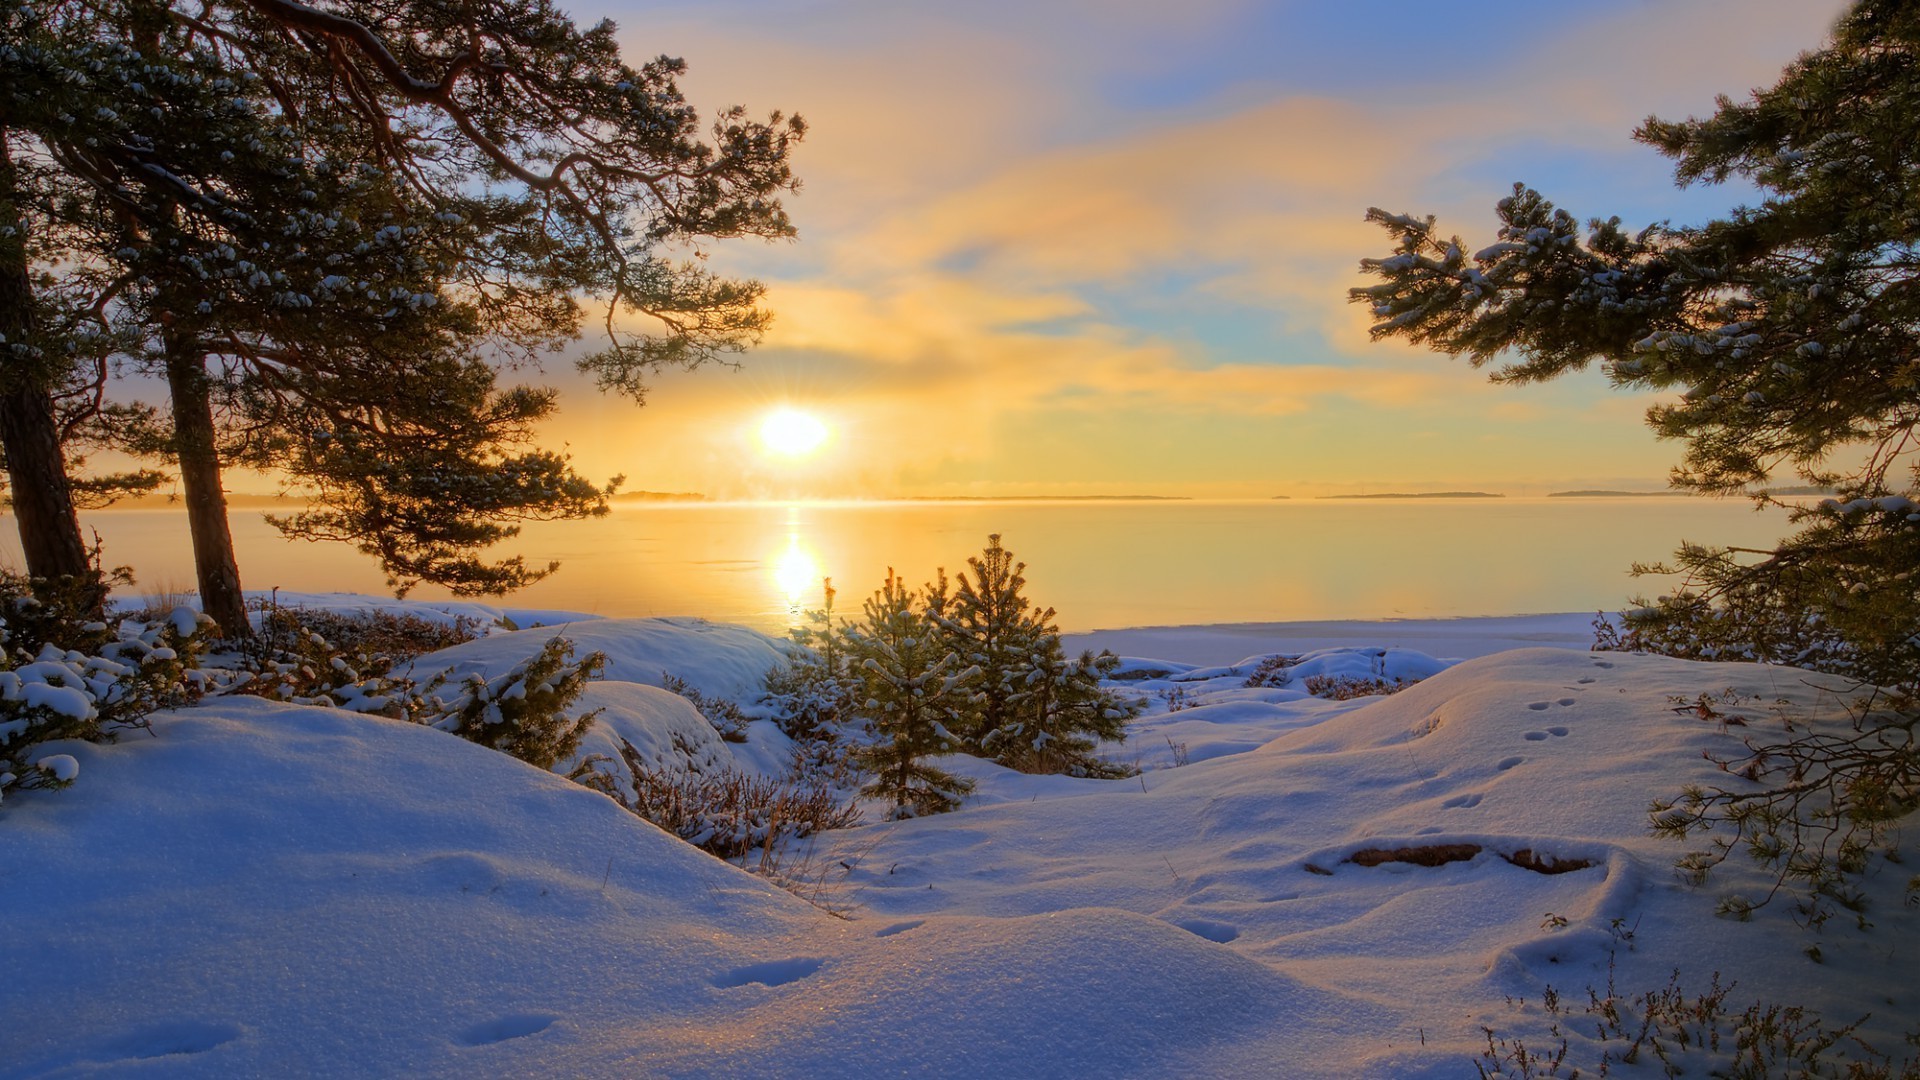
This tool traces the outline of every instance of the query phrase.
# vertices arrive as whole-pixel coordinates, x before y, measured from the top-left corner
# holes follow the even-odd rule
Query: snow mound
[[[596,756],[610,759],[601,769],[621,778],[622,787],[631,795],[631,778],[622,762],[620,741],[627,741],[654,770],[687,771],[710,775],[734,765],[734,755],[710,723],[684,698],[659,688],[636,683],[596,681],[588,684],[567,714],[576,717],[592,710],[600,710],[574,755],[556,764],[552,771],[565,776],[584,760]]]
[[[471,673],[498,674],[534,655],[553,636],[563,636],[574,643],[577,657],[596,650],[607,654],[604,680],[661,686],[668,673],[683,680],[701,693],[748,704],[760,697],[766,672],[786,660],[786,642],[744,627],[685,617],[665,618],[601,619],[570,624],[561,629],[532,629],[493,635],[416,658],[412,670],[424,677],[451,666],[456,681]]]

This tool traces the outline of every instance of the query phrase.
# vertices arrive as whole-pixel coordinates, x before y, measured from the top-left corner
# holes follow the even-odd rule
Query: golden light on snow
[[[784,406],[767,415],[760,425],[759,434],[762,445],[771,452],[788,457],[802,457],[814,452],[824,444],[830,434],[827,426],[815,415]]]

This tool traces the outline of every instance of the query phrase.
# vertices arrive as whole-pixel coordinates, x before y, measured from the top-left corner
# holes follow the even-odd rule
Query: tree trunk
[[[0,128],[0,222],[18,231],[0,239],[0,366],[0,452],[5,452],[11,500],[29,576],[49,581],[88,574],[91,562],[78,525],[46,372],[38,357],[13,352],[30,344],[35,320],[25,251],[24,222],[15,201],[15,172],[7,150],[4,130]]]
[[[166,361],[178,461],[196,567],[197,584],[203,612],[218,623],[225,638],[245,638],[250,632],[229,525],[204,358],[191,345],[165,334]]]

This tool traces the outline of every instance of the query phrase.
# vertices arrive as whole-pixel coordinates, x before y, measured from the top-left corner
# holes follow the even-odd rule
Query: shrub
[[[795,647],[786,662],[767,673],[765,703],[780,729],[795,741],[838,741],[837,730],[849,719],[856,680],[849,671],[844,625],[834,622],[835,590],[830,579],[823,580],[824,607],[806,612],[808,623],[790,631]]]
[[[1757,1001],[1736,1014],[1726,1002],[1734,987],[1713,976],[1707,991],[1690,997],[1681,989],[1677,970],[1664,987],[1625,997],[1615,993],[1610,966],[1605,994],[1589,989],[1585,1006],[1570,1007],[1551,986],[1543,992],[1541,1006],[1547,1024],[1545,1049],[1529,1047],[1523,1038],[1506,1036],[1485,1027],[1486,1048],[1474,1064],[1482,1080],[1497,1077],[1547,1078],[1612,1075],[1617,1069],[1644,1076],[1653,1068],[1665,1078],[1706,1074],[1736,1080],[1843,1078],[1851,1080],[1920,1080],[1920,1060],[1896,1061],[1860,1040],[1856,1032],[1865,1018],[1832,1028],[1816,1013],[1803,1007]],[[1525,1009],[1525,1000],[1510,1002]]]
[[[105,577],[96,573],[90,581],[32,594],[27,580],[12,574],[0,575],[0,797],[15,789],[67,787],[78,775],[78,763],[71,755],[43,753],[43,744],[62,739],[106,741],[129,729],[144,729],[151,711],[187,704],[209,689],[210,678],[194,668],[212,624],[187,608],[178,608],[166,619],[154,622],[127,620],[112,629],[92,615],[105,591]]]
[[[1391,680],[1377,677],[1363,677],[1347,675],[1310,675],[1303,680],[1302,685],[1306,692],[1312,695],[1337,701],[1353,700],[1360,697],[1390,695],[1402,690],[1418,681],[1396,678]]]
[[[715,729],[725,741],[737,743],[746,741],[748,720],[737,704],[729,700],[705,695],[685,681],[669,673],[663,673],[663,689],[687,700]]]
[[[459,695],[451,704],[433,698],[434,716],[422,720],[429,725],[503,752],[546,770],[575,751],[600,709],[569,719],[564,710],[578,698],[588,681],[600,675],[606,656],[596,651],[577,661],[573,661],[574,644],[561,637],[551,638],[538,654],[491,680],[474,673],[462,683]]]
[[[401,659],[389,654],[341,648],[306,622],[317,612],[270,606],[263,609],[258,633],[246,640],[239,659],[245,679],[233,689],[236,693],[267,698],[292,704],[327,706],[391,718],[429,722],[439,712],[427,695],[440,684],[432,682],[423,691],[409,676],[395,672]]]
[[[633,780],[631,797],[606,773],[583,769],[575,776],[580,782],[608,795],[628,810],[701,849],[724,859],[746,861],[753,851],[760,850],[762,864],[775,862],[784,843],[830,829],[848,827],[859,822],[858,808],[842,801],[829,786],[810,784],[785,784],[729,768],[710,775],[677,768],[654,769],[630,742],[622,738],[619,752]]]

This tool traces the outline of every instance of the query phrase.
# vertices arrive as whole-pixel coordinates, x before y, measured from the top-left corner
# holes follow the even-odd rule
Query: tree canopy
[[[559,456],[515,449],[554,401],[550,390],[492,387],[492,367],[531,361],[578,335],[590,302],[600,305],[600,348],[579,363],[606,388],[642,398],[647,374],[668,365],[694,366],[749,347],[766,324],[758,283],[716,277],[702,266],[704,239],[793,235],[779,196],[796,187],[787,158],[805,130],[797,118],[724,110],[708,132],[675,83],[685,64],[665,56],[635,68],[622,61],[610,22],[582,29],[548,3],[301,4],[278,0],[3,1],[9,47],[0,51],[0,197],[15,224],[0,252],[0,316],[12,350],[0,404],[0,436],[17,493],[32,493],[19,516],[30,572],[49,577],[83,570],[57,435],[81,433],[49,400],[103,383],[107,355],[168,374],[172,430],[96,410],[88,433],[161,452],[180,465],[197,547],[228,549],[218,475],[223,461],[279,468],[320,495],[322,507],[285,523],[296,535],[349,539],[381,559],[398,586],[429,579],[476,591],[508,589],[544,574],[511,561],[487,567],[470,553],[513,530],[500,519],[574,515],[602,508],[604,494],[570,474]],[[417,510],[432,487],[449,520],[429,524]]]
[[[1767,486],[1784,472],[1840,490],[1839,499],[1794,510],[1804,529],[1770,552],[1691,547],[1679,556],[1697,586],[1688,597],[1669,599],[1663,616],[1680,617],[1705,602],[1764,603],[1754,583],[1792,581],[1796,606],[1851,643],[1859,674],[1907,685],[1920,677],[1920,657],[1910,642],[1920,630],[1920,594],[1909,574],[1920,551],[1920,517],[1912,504],[1920,408],[1920,177],[1913,151],[1920,131],[1920,9],[1870,0],[1842,18],[1829,45],[1794,62],[1776,84],[1739,103],[1722,96],[1712,116],[1681,121],[1646,120],[1634,137],[1673,159],[1679,184],[1747,181],[1761,197],[1703,225],[1654,224],[1632,233],[1616,218],[1579,221],[1524,184],[1497,205],[1501,225],[1492,243],[1477,248],[1437,232],[1433,218],[1369,210],[1395,242],[1394,254],[1361,262],[1380,282],[1350,292],[1375,313],[1374,338],[1400,337],[1494,368],[1496,381],[1543,381],[1598,362],[1616,387],[1675,392],[1650,409],[1647,422],[1661,435],[1685,444],[1674,484],[1702,492],[1770,499]]]

